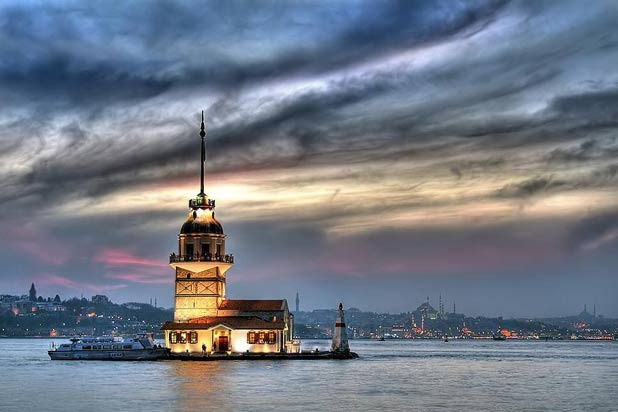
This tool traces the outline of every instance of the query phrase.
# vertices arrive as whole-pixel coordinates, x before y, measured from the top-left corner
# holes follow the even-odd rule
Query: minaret
[[[203,110],[200,130],[201,144],[200,191],[195,199],[189,199],[189,214],[178,235],[178,252],[170,254],[170,265],[176,270],[174,322],[183,322],[206,316],[217,316],[219,306],[225,298],[226,278],[226,272],[233,266],[234,256],[226,253],[225,242],[226,236],[220,223],[215,217],[215,200],[208,198],[204,191],[204,174],[206,157],[205,148],[205,138],[206,134]]]
[[[346,326],[345,321],[343,307],[342,303],[340,303],[338,309],[338,314],[337,319],[335,325],[331,349],[332,352],[342,352],[346,353],[350,352]]]
[[[299,294],[297,290],[296,294],[295,305],[295,312],[299,312],[299,305],[300,301],[299,298]]]
[[[597,318],[596,317],[596,304],[594,304],[593,307],[593,317]]]

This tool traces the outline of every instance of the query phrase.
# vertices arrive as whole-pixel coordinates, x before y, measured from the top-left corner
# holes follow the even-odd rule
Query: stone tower
[[[36,289],[34,283],[32,283],[29,292],[29,300],[35,302],[37,301],[37,294]]]
[[[221,303],[225,299],[226,281],[226,273],[233,265],[234,256],[226,252],[225,242],[226,238],[221,224],[215,217],[215,200],[208,197],[204,192],[204,170],[206,158],[205,147],[205,129],[203,111],[200,134],[201,138],[201,169],[200,192],[195,199],[189,199],[189,211],[187,219],[181,228],[178,237],[178,252],[170,254],[170,265],[176,270],[175,289],[175,299],[174,322],[183,322],[205,316],[218,316],[218,309]]]

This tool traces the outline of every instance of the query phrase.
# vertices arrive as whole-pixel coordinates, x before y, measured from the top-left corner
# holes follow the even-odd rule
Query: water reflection
[[[523,410],[615,410],[614,382],[618,382],[618,342],[547,342],[395,341],[352,341],[353,349],[361,354],[361,359],[349,361],[238,361],[184,362],[180,361],[134,362],[50,361],[45,353],[50,341],[31,339],[0,339],[0,411],[43,410],[47,412],[72,410],[105,411],[150,410],[195,411],[330,410],[373,410],[378,409],[425,411],[439,410],[492,411],[498,409]],[[323,346],[326,342],[305,342],[312,346]]]
[[[222,362],[194,362],[172,361],[168,372],[170,375],[169,380],[175,382],[175,392],[177,396],[178,409],[183,411],[196,410],[210,410],[215,407],[219,410],[227,410],[224,405],[229,404],[226,400],[229,400],[230,394],[228,390],[233,384],[233,377],[230,370],[222,365]]]

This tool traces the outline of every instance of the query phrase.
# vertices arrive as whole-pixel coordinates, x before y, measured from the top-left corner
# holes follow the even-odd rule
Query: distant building
[[[288,308],[287,300],[232,300],[226,298],[226,274],[234,263],[234,256],[226,250],[226,237],[221,224],[215,217],[215,201],[204,194],[205,136],[204,123],[202,117],[201,132],[201,187],[197,197],[189,201],[189,214],[178,235],[178,253],[170,254],[170,264],[176,271],[174,321],[165,323],[162,328],[165,332],[165,345],[174,353],[236,352],[241,353],[289,352],[299,350],[299,346],[292,343],[293,329],[293,317]]]
[[[15,302],[11,305],[11,309],[15,315],[20,314],[36,313],[38,308],[38,303],[32,301],[28,300],[20,300]]]
[[[20,296],[11,295],[3,294],[5,295],[0,295],[0,304],[8,304],[21,300]]]
[[[596,316],[592,314],[590,314],[587,310],[587,305],[584,305],[584,307],[583,311],[579,313],[576,317],[577,320],[583,322],[590,322],[595,320]]]
[[[92,303],[99,304],[106,304],[110,302],[108,297],[105,295],[93,295],[91,299]]]
[[[37,302],[36,305],[37,311],[50,312],[64,312],[67,308],[61,304],[54,302]]]
[[[29,292],[29,300],[33,302],[36,302],[37,300],[37,292],[34,283],[32,283]]]
[[[6,295],[0,295],[0,312],[4,312],[9,310],[13,310],[14,312],[14,304],[20,300],[21,300],[19,296],[8,295],[4,294]]]
[[[425,320],[433,320],[438,319],[439,312],[431,306],[428,299],[428,301],[422,304],[412,313],[415,325],[423,325]]]

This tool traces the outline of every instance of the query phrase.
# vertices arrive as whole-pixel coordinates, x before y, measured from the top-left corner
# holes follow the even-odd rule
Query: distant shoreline
[[[556,338],[552,339],[536,338],[510,338],[505,341],[514,341],[520,342],[524,341],[537,342],[614,342],[618,339],[593,339],[589,338],[585,339],[562,339]],[[66,339],[70,339],[76,336],[92,336],[90,335],[72,335],[52,337],[46,336],[10,336],[0,335],[0,339],[55,339],[59,340]],[[394,341],[398,342],[409,341],[439,341],[444,340],[441,338],[430,338],[401,338],[392,339],[394,338],[385,339],[385,341]],[[455,338],[451,337],[449,342],[460,341],[492,341],[492,337],[462,338]],[[358,338],[354,339],[350,338],[350,341],[369,341],[384,342],[377,339],[367,338]],[[301,341],[330,341],[330,338],[308,338]],[[499,344],[504,341],[495,343]]]

